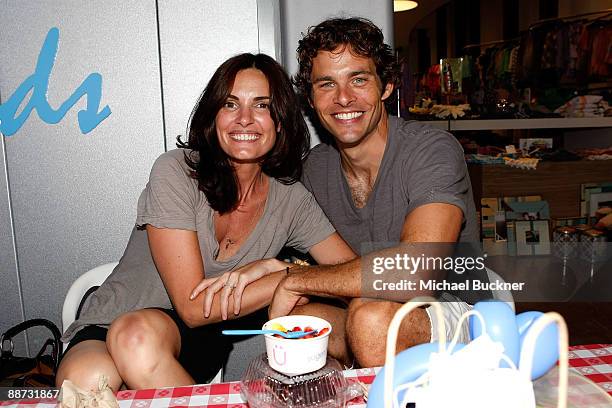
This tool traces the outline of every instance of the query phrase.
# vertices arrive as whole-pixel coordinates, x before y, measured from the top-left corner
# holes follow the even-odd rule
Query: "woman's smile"
[[[234,140],[240,142],[253,142],[257,141],[260,137],[261,136],[259,133],[251,132],[230,132],[230,137]]]

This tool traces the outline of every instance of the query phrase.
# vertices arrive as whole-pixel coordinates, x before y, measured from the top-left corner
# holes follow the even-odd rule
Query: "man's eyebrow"
[[[360,75],[370,75],[370,76],[374,75],[370,70],[366,69],[362,70],[354,71],[350,73],[350,77],[352,77]],[[312,83],[315,83],[329,81],[333,81],[333,78],[330,76],[321,76],[323,77],[318,77],[313,80]]]
[[[314,83],[326,81],[333,81],[333,80],[331,76],[321,76],[323,77],[318,77],[313,80],[315,81],[311,81]]]
[[[361,75],[373,75],[373,73],[369,70],[362,70],[358,71],[355,71],[351,73],[350,77]]]

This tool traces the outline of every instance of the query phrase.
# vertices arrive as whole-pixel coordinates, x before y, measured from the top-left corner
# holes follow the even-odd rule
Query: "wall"
[[[486,42],[503,39],[502,14],[503,12],[502,1],[480,1],[481,8],[480,13],[481,21],[480,42]],[[491,24],[486,22],[495,22],[495,24]]]
[[[612,9],[612,2],[609,0],[583,0],[579,1],[573,0],[559,0],[559,16],[562,17],[570,16],[585,13],[594,12],[603,10]]]
[[[531,24],[539,20],[539,9],[537,1],[529,0],[519,0],[519,31],[527,30]],[[502,17],[496,16],[494,18],[500,18]]]
[[[273,9],[274,0],[172,1],[147,0],[138,2],[46,0],[28,1],[0,0],[0,103],[6,103],[22,81],[33,73],[45,36],[51,27],[59,27],[59,45],[46,97],[55,110],[91,72],[97,72],[103,77],[100,110],[107,104],[113,112],[91,132],[83,135],[78,125],[77,111],[86,105],[85,97],[57,124],[46,124],[34,111],[16,134],[0,138],[0,268],[3,294],[0,298],[0,332],[25,318],[44,317],[60,324],[61,304],[70,284],[85,271],[97,265],[120,259],[135,218],[136,199],[146,182],[153,160],[167,148],[173,148],[176,135],[184,133],[191,108],[215,68],[227,57],[243,51],[275,51],[274,36],[267,28],[260,39],[258,23],[273,27],[271,15],[258,13],[259,9]],[[32,352],[36,352],[44,338],[32,337],[29,344]],[[22,337],[17,345],[18,351],[26,348]],[[28,95],[20,107],[27,105]]]
[[[159,38],[165,125],[167,149],[174,149],[176,136],[186,134],[187,118],[206,84],[216,68],[226,59],[239,52],[259,52],[257,2],[253,0],[249,1],[213,1],[214,7],[204,7],[202,0],[182,0],[173,2],[159,1]]]
[[[403,56],[411,55],[411,59],[416,57],[416,51],[412,45],[414,44],[411,38],[414,29],[416,25],[421,23],[426,17],[433,20],[433,24],[435,24],[435,10],[449,2],[451,0],[431,0],[419,2],[418,8],[393,14],[395,47],[401,47],[404,53]],[[430,34],[430,38],[435,38],[435,30]],[[435,39],[431,43],[435,48]],[[432,55],[437,54],[432,50]],[[414,50],[414,54],[410,53]]]

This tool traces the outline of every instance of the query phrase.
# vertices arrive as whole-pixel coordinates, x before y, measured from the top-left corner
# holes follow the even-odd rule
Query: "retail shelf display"
[[[565,128],[587,128],[612,127],[612,117],[594,117],[592,118],[545,118],[523,119],[487,119],[445,120],[427,121],[426,123],[438,128],[451,131],[462,130],[488,130],[495,129],[499,130],[510,129],[542,129]]]

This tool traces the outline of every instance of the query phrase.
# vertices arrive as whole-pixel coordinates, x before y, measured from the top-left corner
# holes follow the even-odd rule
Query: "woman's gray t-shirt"
[[[284,185],[273,178],[269,178],[269,191],[263,214],[253,230],[236,254],[222,262],[215,259],[220,248],[215,236],[213,219],[214,211],[209,205],[205,195],[198,188],[198,182],[190,176],[192,170],[184,161],[184,153],[193,154],[190,150],[178,149],[161,154],[153,166],[148,183],[138,201],[136,226],[152,225],[158,228],[169,228],[196,231],[204,266],[206,277],[214,277],[256,260],[275,257],[285,245],[307,253],[312,246],[322,241],[335,231],[310,193],[299,183]],[[61,340],[67,342],[84,326],[93,324],[107,327],[119,315],[131,311],[154,307],[171,308],[172,304],[153,261],[149,247],[146,230],[134,227],[126,249],[118,265],[104,283],[85,302],[79,319],[69,326]]]

